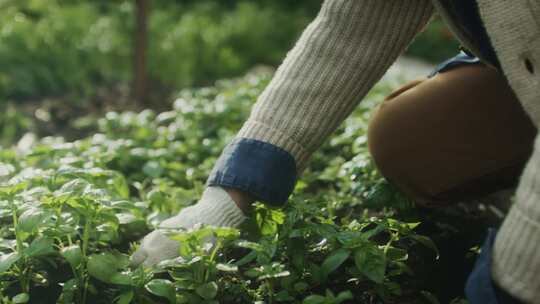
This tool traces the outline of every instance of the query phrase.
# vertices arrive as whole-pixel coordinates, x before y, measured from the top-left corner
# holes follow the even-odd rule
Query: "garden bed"
[[[48,137],[0,152],[0,303],[385,303],[456,303],[462,303],[464,278],[469,271],[489,220],[478,207],[464,204],[445,210],[426,210],[418,208],[383,179],[375,168],[367,152],[366,129],[370,111],[391,89],[386,81],[379,84],[336,133],[314,156],[286,207],[274,210],[258,203],[252,217],[241,230],[207,227],[194,231],[169,232],[172,238],[182,242],[181,257],[164,262],[153,268],[129,268],[129,257],[142,237],[164,219],[196,201],[203,190],[206,177],[223,147],[234,135],[248,115],[251,106],[270,79],[269,73],[255,73],[236,80],[218,82],[216,86],[180,92],[171,110],[159,114],[147,109],[141,112],[109,113],[99,121],[99,131],[86,138],[69,142],[60,137]],[[217,239],[217,245],[209,249],[203,240],[211,234]]]

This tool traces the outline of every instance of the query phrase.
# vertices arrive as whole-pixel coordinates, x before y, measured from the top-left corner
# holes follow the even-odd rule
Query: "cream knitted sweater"
[[[302,171],[311,155],[350,113],[366,94],[429,21],[435,9],[442,8],[436,0],[353,0],[327,0],[315,20],[311,23],[277,71],[274,78],[258,100],[248,120],[239,132],[238,137],[249,138],[270,143],[286,150],[295,158],[298,172]],[[536,253],[540,245],[540,153],[540,141],[524,175],[518,193],[517,202],[501,230],[495,245],[494,275],[497,282],[515,296],[529,303],[540,303],[540,255]],[[538,78],[524,80],[514,61],[523,59],[516,49],[525,42],[508,41],[499,34],[505,25],[507,34],[521,36],[511,24],[500,25],[501,16],[528,2],[538,3],[538,0],[478,0],[483,18],[502,65],[514,89],[536,122],[540,122],[540,108],[538,104]],[[532,93],[518,90],[524,86],[531,86],[533,81],[537,91]],[[538,24],[527,23],[529,27],[539,33]],[[514,17],[522,21],[526,18],[521,12]]]
[[[540,303],[540,141],[540,136],[537,136],[533,153],[521,178],[520,184],[517,191],[515,203],[502,226],[494,246],[492,272],[496,281],[517,297],[528,303]],[[536,126],[540,124],[540,0],[478,0],[481,15],[493,45],[501,62],[506,77],[524,107]]]

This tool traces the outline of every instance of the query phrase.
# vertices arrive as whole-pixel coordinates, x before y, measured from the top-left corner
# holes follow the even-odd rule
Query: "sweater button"
[[[529,58],[525,58],[523,61],[526,69],[530,74],[535,74],[535,67],[533,63]]]

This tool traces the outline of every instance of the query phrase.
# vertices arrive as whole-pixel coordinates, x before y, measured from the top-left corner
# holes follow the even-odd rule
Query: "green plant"
[[[327,290],[325,296],[317,295],[313,295],[306,297],[302,303],[305,304],[339,304],[345,301],[353,299],[353,295],[350,291],[346,291],[339,293],[336,297],[331,291]]]
[[[416,232],[419,223],[401,216],[410,212],[411,203],[383,180],[369,159],[365,139],[366,119],[371,107],[389,89],[382,85],[376,88],[331,140],[316,154],[287,206],[278,210],[257,203],[243,230],[209,227],[188,231],[163,231],[181,244],[178,258],[165,261],[152,268],[130,268],[128,258],[140,238],[158,225],[160,221],[198,200],[207,174],[224,146],[234,135],[248,114],[250,107],[270,79],[268,74],[251,74],[242,79],[219,82],[216,86],[180,92],[171,110],[157,114],[150,110],[140,112],[108,113],[99,123],[100,132],[88,138],[66,143],[62,138],[42,138],[27,150],[3,149],[0,154],[0,297],[3,303],[33,303],[38,300],[53,303],[342,303],[348,301],[396,301],[408,297],[420,297],[422,289],[405,283],[416,280],[409,257],[436,248],[430,240]]]

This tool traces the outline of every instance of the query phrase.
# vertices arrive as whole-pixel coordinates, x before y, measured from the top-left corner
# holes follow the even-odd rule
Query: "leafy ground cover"
[[[128,0],[34,0],[30,1],[0,0],[0,105],[8,110],[0,112],[0,144],[5,145],[17,140],[28,129],[39,135],[64,134],[78,122],[81,114],[93,113],[98,116],[111,109],[134,109],[143,105],[133,102],[130,87],[133,82],[133,38],[136,1]],[[148,28],[149,37],[148,50],[149,95],[148,103],[156,110],[166,105],[172,93],[187,87],[210,85],[217,79],[240,76],[256,65],[277,66],[305,27],[315,16],[322,2],[318,0],[295,1],[289,0],[191,0],[175,1],[153,0],[149,13]],[[457,50],[457,44],[439,18],[434,20],[409,48],[408,55],[436,62],[454,55]],[[71,138],[80,135],[76,131]]]
[[[99,121],[99,132],[87,138],[70,142],[58,137],[43,138],[31,144],[21,142],[16,148],[0,150],[0,303],[293,303],[316,304],[359,303],[438,303],[438,299],[459,304],[463,281],[472,261],[466,254],[480,239],[469,226],[478,224],[477,219],[463,220],[457,224],[457,216],[416,209],[410,201],[384,181],[374,167],[367,153],[365,130],[370,110],[390,89],[383,84],[377,86],[350,118],[314,157],[286,207],[282,209],[270,209],[259,203],[243,230],[206,227],[193,231],[167,231],[170,237],[183,243],[179,258],[164,262],[153,268],[129,268],[129,256],[137,245],[137,241],[164,219],[196,201],[203,189],[205,179],[221,149],[234,135],[270,76],[263,73],[249,75],[239,80],[218,82],[214,87],[181,91],[170,111],[159,113],[147,110],[141,112],[109,113]],[[205,240],[213,236],[216,245],[212,247]]]

